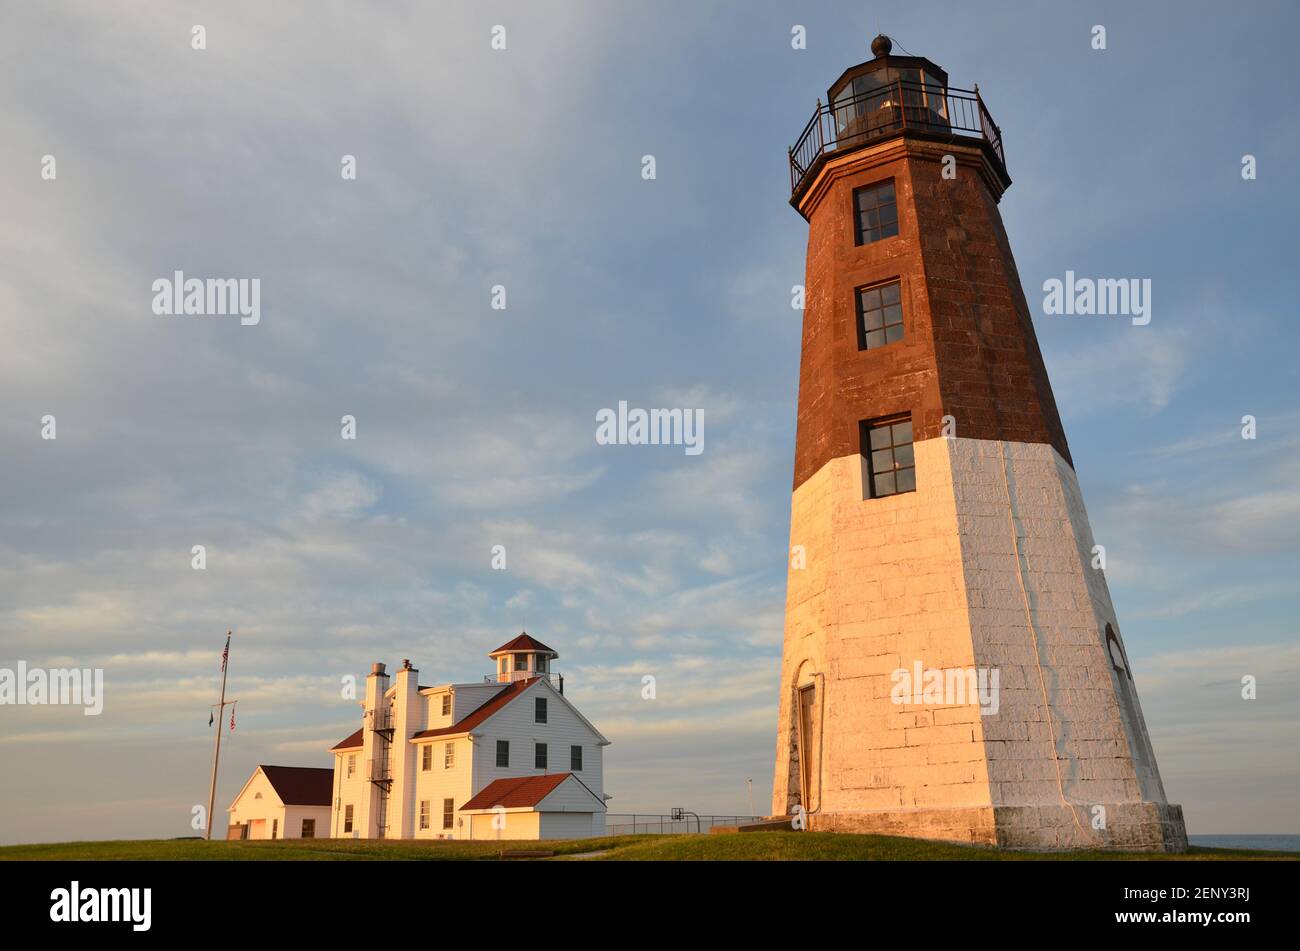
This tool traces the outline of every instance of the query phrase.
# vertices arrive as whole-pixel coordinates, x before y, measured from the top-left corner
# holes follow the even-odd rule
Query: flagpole
[[[216,738],[207,815],[205,839],[210,841],[213,816],[221,740],[224,725],[223,718],[227,677],[228,659],[228,652],[232,632],[228,631],[226,646],[223,654],[221,694],[216,725]]]

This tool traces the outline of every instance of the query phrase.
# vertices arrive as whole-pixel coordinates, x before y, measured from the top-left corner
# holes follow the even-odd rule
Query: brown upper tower
[[[892,41],[880,35],[871,43],[875,58],[846,70],[832,85],[791,152],[792,204],[810,223],[795,478],[796,487],[828,460],[858,449],[860,421],[911,410],[916,440],[940,436],[945,415],[953,418],[956,436],[1050,443],[1069,462],[1070,456],[997,203],[1009,184],[1000,132],[977,92],[949,87],[947,72],[926,58],[892,56]],[[873,288],[891,285],[888,315],[902,322],[878,328]],[[859,289],[867,289],[865,318]]]

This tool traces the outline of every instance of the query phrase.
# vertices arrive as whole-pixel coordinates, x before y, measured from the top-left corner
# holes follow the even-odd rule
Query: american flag
[[[223,650],[221,661],[221,669],[224,673],[226,669],[231,635],[228,633],[227,641]]]
[[[232,732],[235,728],[235,709],[232,705],[232,713],[230,721],[230,729]]]

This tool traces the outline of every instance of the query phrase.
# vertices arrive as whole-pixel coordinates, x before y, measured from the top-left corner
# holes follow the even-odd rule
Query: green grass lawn
[[[1147,853],[1086,852],[1050,853],[1007,851],[882,836],[823,833],[754,832],[728,835],[642,835],[573,840],[532,842],[384,841],[328,839],[257,841],[144,840],[60,843],[0,847],[0,860],[320,861],[375,860],[463,860],[498,859],[503,849],[550,850],[560,859],[578,856],[601,860],[683,861],[822,860],[953,860],[1040,861],[1085,860],[1128,861],[1300,860],[1300,853],[1197,848],[1182,856],[1170,856]]]

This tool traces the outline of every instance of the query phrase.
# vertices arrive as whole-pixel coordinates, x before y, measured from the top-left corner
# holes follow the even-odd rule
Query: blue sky
[[[770,797],[801,324],[789,290],[802,281],[806,225],[788,205],[787,150],[836,75],[865,58],[878,28],[980,91],[1003,132],[1013,185],[1001,204],[1110,582],[1167,790],[1195,833],[1300,832],[1300,641],[1300,409],[1296,400],[1297,89],[1291,47],[1300,19],[1294,4],[886,4],[829,3],[435,4],[45,4],[12,11],[0,40],[0,202],[7,226],[0,231],[0,664],[104,667],[107,697],[102,717],[58,707],[0,708],[0,797],[0,841],[189,834],[190,807],[206,800],[211,734],[206,725],[225,630],[236,629],[230,693],[241,700],[218,799],[226,805],[257,762],[328,766],[325,748],[355,729],[356,706],[339,698],[339,678],[410,656],[426,682],[477,679],[490,669],[485,653],[524,628],[559,651],[568,693],[611,739],[605,776],[614,811],[747,812],[746,777],[761,811]],[[262,279],[262,323],[154,316],[150,283],[174,272]],[[1152,323],[1043,316],[1042,282],[1065,274],[1152,279]],[[706,451],[595,444],[595,413],[618,402],[703,409]],[[1259,699],[1239,699],[1244,674],[1259,677]],[[343,414],[357,417],[357,441],[338,438]],[[57,416],[58,440],[38,438],[43,415]],[[207,545],[207,571],[190,569],[192,545]],[[340,179],[342,155],[357,156],[357,181]],[[207,50],[189,48],[193,23],[207,27]],[[506,25],[508,49],[489,49],[493,25]],[[1239,438],[1244,414],[1258,418],[1258,439]],[[57,157],[57,180],[39,178],[44,154]],[[1090,48],[1092,25],[1107,27],[1107,50]],[[507,571],[490,569],[495,544],[507,546]],[[793,25],[807,27],[807,50],[790,49]],[[495,284],[508,288],[505,312],[488,305]],[[1246,153],[1257,156],[1257,181],[1239,175]],[[657,677],[657,700],[641,699],[643,675]],[[641,179],[644,154],[655,155],[657,178]]]

